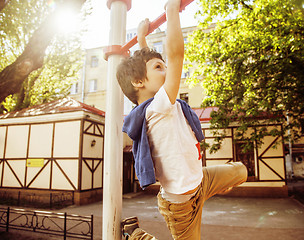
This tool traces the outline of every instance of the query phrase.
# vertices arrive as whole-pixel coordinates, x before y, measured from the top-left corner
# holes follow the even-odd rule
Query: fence
[[[60,236],[62,236],[64,240],[68,238],[87,239],[93,240],[93,215],[89,216],[70,215],[66,213],[56,213],[44,211],[35,211],[6,207],[8,208],[0,208],[0,228],[5,228],[7,232],[11,229],[30,231]]]

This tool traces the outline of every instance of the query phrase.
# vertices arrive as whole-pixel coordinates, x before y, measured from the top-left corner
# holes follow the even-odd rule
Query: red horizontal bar
[[[126,55],[131,47],[133,47],[137,42],[137,36],[135,36],[129,41],[123,45],[118,51],[117,46],[115,46],[115,51],[109,51],[109,49],[106,49],[105,52],[106,60],[108,56],[112,54],[117,54]],[[147,35],[151,33],[166,21],[166,13],[164,13],[162,14],[152,22],[150,23],[149,28]],[[181,3],[180,8],[180,12],[184,10],[186,6],[190,4],[194,0],[182,0]]]
[[[166,22],[166,13],[164,13],[162,14],[152,22],[150,23],[149,28],[148,34],[152,33],[152,32],[165,22]],[[121,51],[122,53],[128,50],[132,47],[137,43],[137,36],[135,36],[128,42],[122,46]],[[183,0],[181,1],[180,12],[184,10],[186,6],[190,4],[194,0]]]

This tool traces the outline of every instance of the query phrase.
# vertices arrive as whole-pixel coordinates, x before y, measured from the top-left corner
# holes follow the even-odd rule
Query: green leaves
[[[53,34],[45,35],[51,37],[43,37],[36,39],[29,47],[29,42],[35,32],[53,12],[60,8],[64,9],[64,5],[67,1],[57,1],[57,9],[50,5],[50,1],[44,0],[28,0],[24,1],[16,0],[10,2],[0,13],[0,72],[8,66],[15,62],[18,57],[23,53],[25,48],[30,48],[30,53],[33,53],[29,57],[35,55],[33,50],[46,48],[38,48],[42,43],[49,48],[40,52],[43,59],[43,66],[37,70],[32,72],[24,81],[20,93],[8,97],[2,104],[8,111],[16,110],[60,98],[66,96],[72,83],[78,80],[78,72],[81,66],[81,60],[83,56],[83,52],[81,48],[81,36],[85,29],[80,27],[72,32],[62,32],[56,31],[55,37]],[[49,24],[42,34],[52,31],[59,26]],[[84,1],[70,1],[76,6]],[[84,8],[83,15],[88,14]]]
[[[238,130],[244,138],[243,129],[249,126],[257,124],[256,118],[267,114],[268,123],[285,122],[281,119],[288,112],[293,114],[293,120],[290,124],[295,132],[304,109],[304,21],[303,7],[298,1],[288,0],[254,0],[248,1],[210,0],[201,0],[199,6],[203,7],[199,14],[206,14],[198,17],[202,20],[197,30],[192,35],[186,48],[186,59],[196,67],[194,74],[188,81],[197,82],[197,78],[206,90],[207,95],[203,102],[207,107],[211,102],[220,108],[214,115],[210,125],[214,128],[222,128],[235,121],[239,122],[242,126]],[[265,134],[274,135],[270,133],[257,133],[251,140],[261,141]],[[286,128],[285,124],[283,128],[283,134]],[[209,24],[216,21],[216,25]]]

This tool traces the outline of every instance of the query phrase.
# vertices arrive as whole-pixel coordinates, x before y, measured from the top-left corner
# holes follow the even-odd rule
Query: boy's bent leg
[[[206,200],[216,194],[221,193],[228,189],[239,185],[247,180],[247,169],[245,165],[240,162],[232,162],[222,165],[207,167],[204,168],[203,190],[203,194]]]
[[[149,234],[142,229],[140,228],[135,229],[134,231],[128,239],[129,240],[158,240],[155,237]]]
[[[162,196],[160,192],[158,195],[158,203],[159,211],[163,216],[174,240],[196,240],[200,239],[201,229],[201,221],[202,211],[204,200],[202,194],[201,184],[196,194],[189,200],[183,203],[172,203],[166,200]]]
[[[164,217],[168,227],[172,235],[175,240],[196,240],[200,239],[201,231],[201,225],[202,209],[205,201],[212,196],[229,188],[239,185],[247,180],[247,169],[241,162],[234,162],[223,165],[203,168],[203,179],[196,194],[189,201],[182,203],[172,203],[162,198],[161,193],[158,194],[158,201],[159,211]]]
[[[157,239],[153,236],[144,231],[143,229],[139,228],[139,224],[138,219],[136,216],[132,216],[134,217],[129,217],[123,220],[122,219],[121,225],[122,229],[122,233],[126,240],[155,240]]]

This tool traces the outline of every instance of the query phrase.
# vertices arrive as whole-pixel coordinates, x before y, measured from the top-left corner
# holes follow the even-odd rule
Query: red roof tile
[[[211,116],[210,115],[212,111],[216,111],[219,109],[216,107],[209,107],[205,108],[193,108],[194,112],[198,115],[200,121],[203,122],[209,122],[211,120]]]
[[[20,117],[35,116],[48,114],[59,113],[69,112],[80,111],[85,111],[96,114],[101,116],[105,116],[105,112],[101,110],[96,108],[80,102],[69,97],[68,97],[61,99],[51,102],[24,109],[20,110],[21,111],[10,112],[6,114],[0,115],[0,119],[12,118],[16,117]]]

